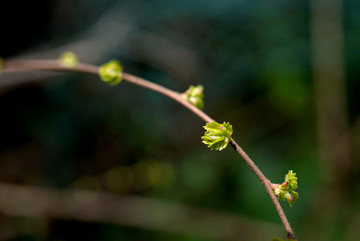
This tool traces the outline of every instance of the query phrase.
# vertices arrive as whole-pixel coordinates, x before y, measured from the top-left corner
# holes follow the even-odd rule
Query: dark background
[[[232,0],[222,1],[108,0],[0,1],[0,56],[4,59],[56,59],[63,51],[73,51],[86,63],[101,64],[112,59],[121,60],[125,71],[181,92],[190,85],[202,84],[205,89],[205,112],[218,121],[229,121],[234,127],[234,137],[272,182],[280,184],[288,170],[294,170],[298,177],[300,198],[291,209],[284,201],[283,207],[299,240],[355,240],[360,223],[359,166],[359,78],[360,6],[356,0],[343,1],[244,1]],[[235,152],[229,148],[221,152],[210,151],[201,141],[203,122],[178,104],[160,95],[124,82],[115,87],[108,87],[97,78],[83,73],[41,73],[3,73],[0,79],[0,240],[238,240],[266,240],[286,236],[278,216],[261,183]],[[104,214],[102,219],[95,216],[110,204],[104,202],[84,209],[82,214],[78,209],[62,212],[62,205],[76,205],[76,201],[68,197],[69,192],[78,192],[80,200],[87,200],[85,189],[99,196],[111,194],[109,198],[122,201],[121,221],[111,219],[111,211]],[[59,203],[42,204],[54,192],[59,194]],[[172,213],[173,204],[179,212]],[[178,217],[186,213],[185,221]],[[33,188],[44,191],[39,195]],[[36,205],[38,212],[31,211]],[[39,199],[28,199],[31,195]]]

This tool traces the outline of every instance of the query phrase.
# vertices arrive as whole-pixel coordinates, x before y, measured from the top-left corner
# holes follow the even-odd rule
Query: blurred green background
[[[205,112],[218,121],[229,121],[234,127],[234,137],[272,182],[281,183],[288,170],[294,170],[298,177],[300,198],[291,209],[286,202],[282,205],[299,240],[356,240],[360,222],[359,146],[360,142],[359,96],[356,92],[360,86],[359,78],[360,6],[357,0],[337,1],[327,0],[295,1],[274,0],[268,1],[223,1],[107,0],[17,1],[1,0],[0,11],[1,28],[0,55],[5,59],[55,59],[64,51],[76,52],[83,62],[99,64],[114,58],[121,61],[126,72],[136,75],[180,92],[184,91],[192,84],[202,84],[205,89]],[[210,151],[201,141],[203,122],[178,104],[160,95],[124,82],[114,88],[106,85],[95,76],[75,73],[8,73],[0,75],[0,240],[136,240],[143,241],[268,240],[285,236],[280,220],[264,188],[254,174],[230,147],[221,152]]]

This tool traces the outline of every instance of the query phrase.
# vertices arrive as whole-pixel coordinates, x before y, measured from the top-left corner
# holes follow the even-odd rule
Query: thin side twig
[[[64,66],[57,60],[28,60],[24,61],[3,61],[3,72],[10,72],[32,70],[53,70],[83,72],[98,75],[99,67],[94,65],[80,63],[74,67],[69,68]],[[235,140],[231,138],[230,144],[246,163],[254,172],[263,184],[273,203],[279,215],[287,235],[288,239],[292,239],[296,240],[295,235],[279,202],[273,191],[270,181],[265,176],[252,160],[236,142]],[[123,73],[123,79],[128,82],[164,95],[176,101],[192,112],[206,122],[213,122],[214,120],[205,113],[192,105],[184,99],[182,97],[180,93],[138,77],[127,73]]]

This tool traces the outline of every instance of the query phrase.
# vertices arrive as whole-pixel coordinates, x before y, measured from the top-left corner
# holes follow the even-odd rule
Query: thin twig
[[[10,72],[32,70],[51,70],[72,71],[88,73],[98,75],[99,66],[87,64],[79,64],[74,67],[69,68],[64,66],[57,60],[29,60],[25,61],[3,61],[3,72]],[[236,143],[234,139],[231,139],[231,145],[244,160],[251,169],[253,170],[264,186],[276,208],[287,234],[287,238],[296,240],[295,235],[279,202],[274,193],[270,182],[243,149]],[[202,111],[192,105],[184,99],[182,98],[180,93],[171,90],[159,85],[133,75],[127,73],[123,73],[123,79],[128,82],[146,88],[164,95],[178,102],[191,111],[206,122],[212,122],[215,121]]]

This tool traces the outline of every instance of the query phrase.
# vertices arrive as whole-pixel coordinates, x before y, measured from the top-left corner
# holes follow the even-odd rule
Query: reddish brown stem
[[[99,68],[100,67],[88,64],[79,64],[76,66],[71,68],[63,66],[58,60],[31,60],[26,61],[3,61],[3,72],[8,72],[30,70],[53,70],[72,71],[89,73],[98,75]],[[273,191],[270,181],[265,176],[252,160],[245,152],[235,141],[233,138],[230,143],[235,150],[244,160],[251,169],[252,169],[263,184],[271,199],[279,215],[287,234],[288,239],[292,239],[296,240],[295,235],[279,202]],[[206,122],[212,122],[215,121],[205,113],[192,105],[184,99],[182,98],[181,93],[173,91],[164,87],[146,80],[127,73],[123,73],[123,79],[128,82],[146,88],[164,95],[178,102],[191,111]]]

